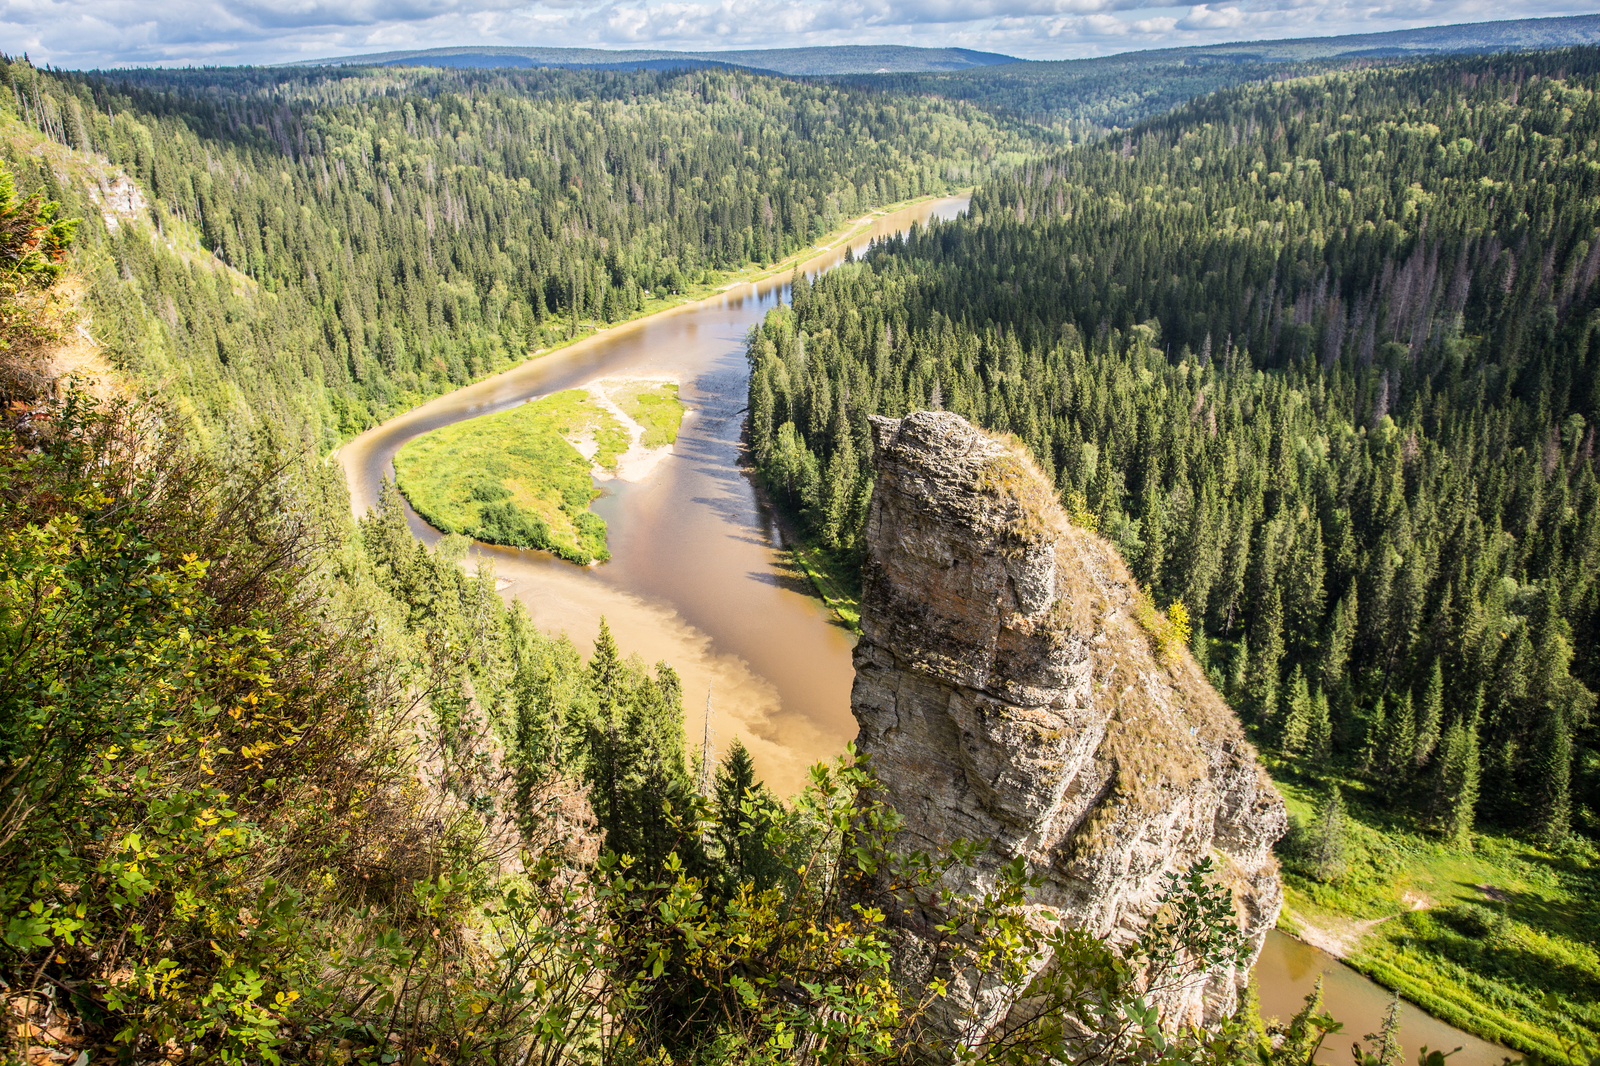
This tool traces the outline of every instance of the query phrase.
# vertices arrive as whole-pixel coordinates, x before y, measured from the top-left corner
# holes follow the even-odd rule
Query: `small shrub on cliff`
[[[1091,532],[1099,532],[1100,521],[1098,514],[1090,508],[1084,493],[1074,490],[1067,493],[1064,500],[1064,508],[1069,521],[1073,524]]]
[[[1159,655],[1164,661],[1171,663],[1189,643],[1192,633],[1189,612],[1181,599],[1173,599],[1164,613],[1158,609],[1148,588],[1140,588],[1134,606],[1135,618],[1154,641]]]

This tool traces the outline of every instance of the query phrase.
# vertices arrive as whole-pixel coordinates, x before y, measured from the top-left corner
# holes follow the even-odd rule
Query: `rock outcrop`
[[[1285,810],[1236,719],[1183,648],[1162,656],[1137,617],[1139,590],[1114,547],[1066,520],[1051,488],[1020,446],[990,437],[954,414],[924,411],[900,420],[872,419],[878,473],[867,530],[868,548],[852,704],[860,729],[859,742],[906,822],[903,845],[932,852],[958,839],[991,842],[957,889],[984,890],[1002,865],[1020,856],[1044,882],[1035,900],[1057,916],[1120,944],[1132,941],[1151,914],[1169,876],[1209,855],[1234,892],[1237,914],[1252,947],[1241,971],[1201,976],[1165,1004],[1172,1022],[1209,1022],[1234,1009],[1238,988],[1281,908],[1281,886],[1270,848],[1286,827]],[[952,1039],[969,1039],[1002,1024],[1012,1004],[981,987],[955,987],[942,1021]],[[911,947],[932,916],[911,914],[900,918]]]

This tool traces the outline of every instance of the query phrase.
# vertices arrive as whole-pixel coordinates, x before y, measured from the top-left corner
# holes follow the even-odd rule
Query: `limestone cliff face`
[[[852,705],[860,727],[858,746],[871,760],[906,823],[905,846],[933,850],[960,838],[993,842],[961,887],[983,889],[1003,863],[1020,856],[1045,880],[1037,901],[1066,920],[1120,943],[1132,940],[1153,910],[1167,876],[1210,854],[1235,892],[1237,911],[1257,954],[1281,907],[1281,888],[1270,847],[1286,828],[1285,810],[1233,715],[1185,651],[1161,657],[1135,616],[1137,589],[1114,547],[1066,521],[1049,485],[1020,448],[990,437],[952,413],[921,412],[900,420],[873,418],[877,477],[867,531],[868,549]],[[1207,1022],[1232,1009],[1246,969],[1194,982],[1167,1005],[1174,1020]],[[982,988],[959,987],[944,1020],[953,1039],[975,1035],[954,1020],[962,1009],[976,1014],[978,1034],[1002,1022],[1011,1004]],[[912,955],[921,917],[904,917]]]

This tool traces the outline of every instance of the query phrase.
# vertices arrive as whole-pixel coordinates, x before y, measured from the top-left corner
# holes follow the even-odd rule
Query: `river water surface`
[[[748,379],[743,337],[770,309],[787,298],[788,278],[782,275],[612,329],[415,408],[349,442],[338,452],[357,515],[374,505],[398,447],[422,433],[611,375],[675,376],[689,411],[672,454],[640,483],[606,481],[593,509],[607,521],[611,562],[580,568],[541,552],[476,544],[472,556],[493,564],[503,596],[520,600],[541,629],[565,632],[587,654],[603,615],[623,652],[670,663],[683,676],[690,744],[698,743],[705,698],[710,694],[717,749],[737,735],[750,749],[760,775],[782,796],[802,788],[810,764],[840,755],[857,730],[849,708],[854,637],[815,597],[805,577],[784,561],[776,525],[738,465]],[[1274,931],[1256,968],[1265,1015],[1289,1019],[1321,973],[1328,1006],[1346,1029],[1319,1057],[1322,1062],[1346,1062],[1351,1038],[1376,1030],[1389,994],[1326,954]],[[1403,1034],[1411,1062],[1419,1045],[1461,1050],[1450,1066],[1494,1066],[1505,1052],[1408,1007]],[[848,244],[856,250],[933,217],[950,218],[967,208],[966,197],[953,197],[886,214]],[[843,260],[845,243],[803,264],[808,273],[826,269]],[[440,535],[407,508],[412,531],[429,544]]]
[[[593,509],[607,521],[611,562],[584,569],[539,552],[479,544],[472,554],[492,562],[506,596],[522,600],[534,621],[546,630],[565,631],[587,654],[603,614],[622,650],[671,664],[683,677],[690,743],[698,742],[706,694],[712,694],[714,742],[721,751],[736,734],[750,750],[761,775],[782,796],[802,788],[810,764],[839,755],[857,731],[849,707],[854,637],[814,596],[806,578],[784,561],[776,528],[738,464],[748,376],[743,342],[748,329],[788,295],[787,274],[612,329],[420,406],[352,440],[338,452],[358,515],[373,505],[400,445],[423,433],[609,375],[674,375],[689,411],[671,456],[641,482],[606,481]],[[848,244],[859,252],[874,238],[893,235],[932,217],[949,218],[966,209],[967,197],[953,197],[886,214]],[[845,242],[804,264],[810,273],[829,268],[844,258]],[[427,542],[440,535],[408,509],[412,529]]]

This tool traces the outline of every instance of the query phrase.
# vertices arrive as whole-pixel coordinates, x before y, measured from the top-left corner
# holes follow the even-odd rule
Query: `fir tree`
[[[1241,637],[1230,660],[1226,685],[1230,698],[1236,702],[1242,702],[1245,697],[1245,682],[1248,675],[1248,667],[1250,651],[1247,637]]]
[[[1284,712],[1280,748],[1287,754],[1299,754],[1307,750],[1314,712],[1314,702],[1298,663],[1293,669],[1285,689]]]
[[[1325,616],[1325,583],[1324,544],[1321,524],[1313,517],[1310,521],[1310,537],[1302,537],[1295,550],[1286,580],[1291,599],[1288,620],[1291,633],[1296,635],[1302,652],[1309,652]]]
[[[757,893],[774,886],[782,873],[781,862],[767,848],[767,834],[781,816],[781,808],[766,786],[756,779],[752,757],[740,740],[736,737],[717,769],[715,791],[716,837],[720,848],[724,879],[724,894],[731,896],[741,884],[750,884]]]
[[[750,424],[749,441],[753,456],[758,466],[765,464],[772,448],[774,398],[764,370],[753,373],[750,384],[749,413]]]
[[[1395,706],[1389,711],[1378,760],[1385,796],[1392,802],[1404,795],[1415,770],[1416,760],[1416,718],[1409,691],[1405,692]]]
[[[1307,755],[1318,758],[1327,756],[1331,752],[1332,728],[1328,699],[1322,689],[1318,688],[1314,693],[1312,699],[1310,720],[1308,724],[1305,751]]]
[[[1441,663],[1436,658],[1424,694],[1416,732],[1415,745],[1415,763],[1418,768],[1426,767],[1432,757],[1439,742],[1443,715],[1443,677]]]
[[[1313,875],[1320,881],[1330,881],[1343,874],[1346,863],[1348,817],[1339,785],[1332,783],[1319,803],[1306,834],[1306,858]]]
[[[1379,696],[1365,718],[1364,737],[1357,760],[1359,769],[1365,774],[1371,774],[1381,763],[1385,739],[1388,728],[1386,711],[1383,697]]]
[[[591,801],[597,819],[608,835],[608,846],[622,841],[625,836],[622,778],[626,772],[623,729],[620,711],[623,663],[606,620],[602,615],[593,655],[588,665],[589,688],[596,704],[587,731],[587,763],[586,778],[591,784]]]
[[[1441,742],[1438,757],[1434,762],[1432,803],[1436,825],[1446,840],[1456,847],[1469,846],[1474,823],[1479,784],[1479,757],[1477,733],[1478,710],[1483,698],[1480,690],[1474,709],[1451,723]]]
[[[1540,704],[1538,711],[1539,715],[1530,752],[1531,787],[1529,791],[1534,824],[1546,843],[1557,844],[1568,834],[1571,811],[1571,735],[1565,718],[1564,707],[1556,701],[1547,701]]]
[[[1270,719],[1277,703],[1280,680],[1279,665],[1284,655],[1282,595],[1275,589],[1269,596],[1263,616],[1252,629],[1252,655],[1246,679],[1247,690],[1263,725]]]
[[[596,818],[606,833],[606,848],[619,855],[629,855],[650,872],[675,848],[691,863],[700,861],[694,847],[698,837],[684,831],[683,820],[691,815],[693,792],[684,759],[683,718],[680,683],[676,673],[667,663],[659,663],[652,678],[638,666],[623,662],[603,617],[588,671],[588,686],[595,705],[587,732],[587,779]]]
[[[1346,687],[1349,656],[1357,634],[1358,620],[1358,601],[1355,581],[1352,580],[1345,595],[1334,606],[1323,643],[1319,670],[1322,690],[1335,695]]]

